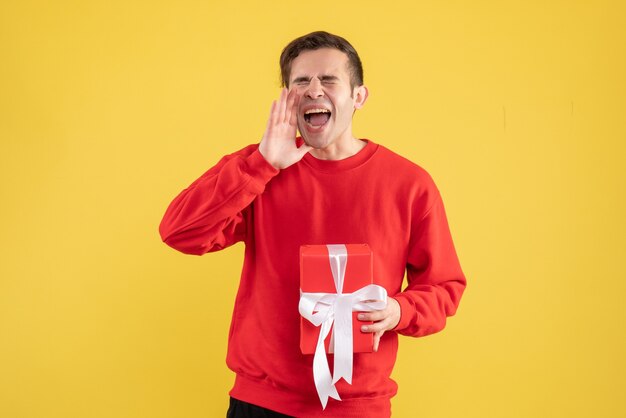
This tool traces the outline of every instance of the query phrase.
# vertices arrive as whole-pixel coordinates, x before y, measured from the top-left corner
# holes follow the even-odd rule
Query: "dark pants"
[[[230,404],[226,418],[294,418],[289,416],[245,402],[230,397]]]

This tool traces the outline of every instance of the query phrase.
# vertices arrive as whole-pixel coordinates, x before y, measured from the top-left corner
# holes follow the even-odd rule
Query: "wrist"
[[[265,151],[262,146],[262,144],[261,143],[258,149],[258,150],[261,155],[266,163],[276,170],[280,170],[280,167],[278,163],[272,160],[268,157],[264,151]]]
[[[403,316],[403,312],[407,309],[401,305],[406,302],[404,298],[396,296],[388,298],[388,303],[394,303],[397,307],[397,315],[398,313],[397,322],[391,331],[397,331],[406,327],[406,323],[405,325],[402,320],[407,318]]]
[[[269,163],[258,149],[246,158],[246,166],[245,171],[252,177],[253,181],[263,185],[269,181],[273,177],[279,173],[279,170]]]

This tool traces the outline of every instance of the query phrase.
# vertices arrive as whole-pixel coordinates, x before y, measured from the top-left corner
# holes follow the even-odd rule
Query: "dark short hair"
[[[288,44],[283,50],[280,57],[281,85],[288,88],[292,62],[301,52],[309,50],[315,50],[323,48],[333,48],[345,53],[348,58],[348,63],[351,79],[351,88],[363,85],[363,70],[361,61],[354,47],[345,39],[339,36],[323,31],[316,31],[295,39]]]

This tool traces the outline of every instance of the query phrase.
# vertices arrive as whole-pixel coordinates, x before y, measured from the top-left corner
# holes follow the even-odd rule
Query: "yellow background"
[[[381,143],[427,168],[443,192],[455,243],[470,284],[457,314],[442,333],[422,339],[403,338],[394,375],[401,389],[393,402],[394,417],[626,417],[626,309],[625,240],[626,40],[625,6],[620,1],[442,1],[259,2],[255,1],[4,1],[0,7],[0,418],[224,417],[233,375],[225,366],[227,335],[244,250],[241,244],[217,254],[195,257],[178,254],[161,243],[156,228],[167,205],[176,194],[225,154],[261,139],[271,101],[279,94],[277,57],[287,41],[319,28],[343,35],[355,45],[364,62],[369,101],[355,118],[355,133]]]

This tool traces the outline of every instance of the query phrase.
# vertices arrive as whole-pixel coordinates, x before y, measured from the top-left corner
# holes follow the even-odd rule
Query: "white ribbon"
[[[313,361],[313,370],[315,385],[324,410],[330,397],[341,400],[334,385],[342,378],[352,385],[353,361],[353,342],[352,311],[371,311],[384,309],[387,304],[387,292],[383,287],[371,284],[363,287],[352,293],[343,293],[343,288],[347,259],[347,249],[345,245],[327,245],[332,273],[337,293],[306,293],[302,292],[299,304],[299,313],[317,327],[321,326]],[[334,370],[331,376],[327,358],[324,349],[324,342],[329,333],[333,327],[329,351],[335,353]]]

